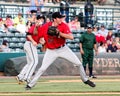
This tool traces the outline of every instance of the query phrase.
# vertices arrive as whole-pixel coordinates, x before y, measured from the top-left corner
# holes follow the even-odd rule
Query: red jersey
[[[65,44],[66,43],[66,39],[62,37],[53,36],[49,36],[47,33],[48,29],[48,27],[52,25],[52,22],[48,22],[50,23],[46,23],[45,26],[44,24],[41,30],[43,33],[44,38],[46,42],[46,47],[49,49],[55,49]],[[71,33],[70,29],[69,29],[68,25],[62,22],[62,23],[57,26],[58,30],[63,33],[67,34]]]
[[[99,44],[101,42],[105,43],[106,42],[105,37],[99,34],[96,35],[96,40]]]
[[[38,32],[38,34],[37,35],[33,34],[35,26],[36,25],[34,25],[30,27],[28,31],[28,33],[32,36],[33,40],[37,42],[38,43],[39,43],[39,39],[44,35],[42,35],[41,26],[40,26],[37,28]],[[29,41],[30,41],[28,38],[26,39]]]

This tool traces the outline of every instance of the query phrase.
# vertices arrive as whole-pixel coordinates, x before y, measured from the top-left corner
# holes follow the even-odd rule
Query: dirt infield
[[[87,95],[91,95],[89,94],[93,95],[95,94],[99,95],[103,94],[106,95],[111,94],[116,95],[120,95],[120,92],[83,92],[77,93],[79,92],[75,93],[65,93],[59,92],[49,93],[35,92],[37,93],[33,92],[25,92],[23,93],[0,93],[0,96],[15,96],[19,95],[17,96],[28,95],[33,95],[31,94],[36,95],[55,95],[53,96],[58,95],[83,95],[81,94]]]
[[[58,83],[63,82],[83,82],[80,80],[48,80],[50,81],[45,83],[51,83],[60,82]],[[107,79],[99,80],[95,79],[97,80],[93,80],[91,81],[100,82],[120,82],[120,79],[108,79],[110,80]]]

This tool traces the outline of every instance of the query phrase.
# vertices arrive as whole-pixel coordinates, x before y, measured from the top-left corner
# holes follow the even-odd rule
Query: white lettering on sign
[[[104,73],[109,74],[112,72],[112,74],[114,74],[118,73],[119,75],[120,71],[120,62],[119,58],[94,58],[94,62],[93,65],[94,63],[94,68],[98,74],[100,74]]]
[[[101,66],[102,64],[102,67],[120,67],[120,62],[118,58],[94,58],[94,62],[95,66],[98,65],[96,66]]]

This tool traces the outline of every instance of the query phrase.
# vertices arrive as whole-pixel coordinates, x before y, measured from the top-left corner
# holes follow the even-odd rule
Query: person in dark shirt
[[[93,27],[93,22],[92,18],[93,18],[94,7],[90,0],[87,0],[87,2],[84,7],[85,17],[85,29],[87,25],[87,24],[91,24]]]
[[[116,42],[114,41],[113,40],[112,44],[109,44],[107,50],[107,52],[110,52],[108,53],[113,52],[117,52],[117,48],[118,49],[116,45]]]
[[[81,27],[84,27],[84,22],[83,13],[81,9],[80,12],[78,15],[79,21],[81,25]]]
[[[69,4],[68,0],[61,0],[60,5],[60,13],[66,16],[66,19],[65,19],[68,24],[69,20]]]
[[[109,31],[106,37],[106,40],[108,40],[112,41],[113,39],[113,32],[111,31]]]
[[[86,68],[88,63],[89,75],[89,77],[94,78],[95,78],[97,77],[93,75],[93,65],[94,53],[94,49],[95,51],[96,56],[98,53],[98,49],[97,48],[95,35],[92,33],[92,28],[93,28],[91,24],[88,24],[87,27],[87,31],[82,34],[80,38],[80,51],[82,58],[82,63],[85,71],[86,73]]]

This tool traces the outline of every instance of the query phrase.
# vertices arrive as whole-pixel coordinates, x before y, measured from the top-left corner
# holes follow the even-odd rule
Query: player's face
[[[31,14],[32,18],[36,18],[37,13],[36,15],[36,13],[33,13]]]
[[[90,34],[92,32],[92,28],[87,28],[87,30]]]
[[[62,18],[56,18],[56,20],[55,20],[58,25],[61,24],[62,20]]]

